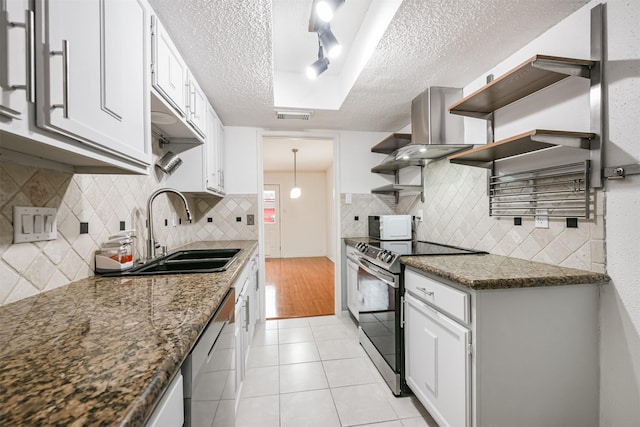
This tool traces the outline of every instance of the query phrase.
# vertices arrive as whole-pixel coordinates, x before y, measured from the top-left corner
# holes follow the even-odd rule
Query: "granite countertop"
[[[419,270],[460,284],[469,288],[479,290],[568,285],[579,284],[601,284],[610,281],[609,277],[605,274],[502,256],[490,254],[475,254],[473,255],[422,256],[404,256],[400,258],[401,263]]]
[[[508,257],[490,254],[464,254],[466,255],[426,256],[400,256],[400,262],[416,269],[457,283],[472,289],[499,289],[580,284],[599,284],[606,283],[611,279],[605,274]],[[368,243],[380,241],[366,237],[352,237],[343,239],[346,245],[353,246],[361,242]]]
[[[178,249],[242,248],[237,260],[225,273],[114,277],[90,277],[44,293],[0,307],[0,393],[4,397],[0,412],[0,425],[143,425],[190,350],[257,245],[257,241],[227,241],[223,242],[197,242]]]

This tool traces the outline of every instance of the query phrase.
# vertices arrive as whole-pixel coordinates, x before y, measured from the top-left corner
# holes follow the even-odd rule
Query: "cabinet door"
[[[206,188],[212,191],[219,191],[219,184],[218,149],[218,119],[213,109],[209,106],[207,110],[207,121],[206,150]]]
[[[218,185],[218,190],[224,194],[225,188],[225,164],[224,160],[225,150],[225,134],[224,127],[221,121],[218,118],[217,123],[217,132],[217,170],[219,182]]]
[[[108,154],[113,154],[145,164],[150,164],[148,93],[147,81],[146,10],[142,0],[124,0],[116,1],[82,0],[48,1],[37,0],[36,5],[36,20],[39,32],[38,39],[40,54],[36,56],[39,86],[37,93],[37,122],[40,127],[71,137]]]
[[[468,347],[470,343],[470,331],[406,292],[405,297],[405,371],[407,384],[440,426],[470,426],[470,357],[468,353]]]
[[[245,311],[244,306],[244,299],[241,295],[236,302],[235,313],[235,356],[236,394],[238,398],[241,390],[241,385],[245,375],[245,356],[243,343],[245,334],[244,331],[245,320],[244,315]]]
[[[187,120],[198,133],[203,136],[208,134],[207,127],[207,119],[208,101],[204,93],[192,75],[190,74],[188,88],[188,111]]]
[[[353,316],[359,321],[359,302],[358,285],[357,281],[358,277],[358,264],[351,260],[347,258],[347,295],[348,307]]]
[[[166,31],[158,19],[154,16],[153,23],[153,56],[152,60],[153,64],[153,85],[158,91],[176,110],[181,116],[186,117],[186,97],[187,69],[186,65]]]
[[[12,118],[23,119],[26,113],[28,97],[35,88],[31,78],[34,71],[31,60],[33,57],[32,44],[35,40],[30,40],[33,35],[34,26],[33,12],[28,11],[28,2],[24,0],[0,0],[0,115]]]

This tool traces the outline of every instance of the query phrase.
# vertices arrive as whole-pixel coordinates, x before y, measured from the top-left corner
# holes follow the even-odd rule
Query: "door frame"
[[[342,291],[341,274],[342,270],[341,241],[340,202],[341,198],[340,185],[340,158],[339,153],[340,143],[339,132],[323,131],[276,131],[258,130],[258,187],[262,193],[264,186],[264,172],[263,161],[264,137],[289,138],[320,139],[329,139],[333,141],[333,173],[334,215],[335,234],[329,244],[333,245],[335,257],[334,262],[334,311],[336,316],[342,316]],[[264,227],[262,219],[258,228],[260,268],[261,282],[265,284]],[[262,213],[264,208],[263,198],[261,195],[258,199],[258,211]],[[265,306],[264,292],[261,292],[261,307]]]

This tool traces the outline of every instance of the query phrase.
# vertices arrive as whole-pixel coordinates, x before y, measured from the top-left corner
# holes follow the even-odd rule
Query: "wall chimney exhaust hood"
[[[430,87],[412,100],[411,113],[411,124],[412,128],[411,143],[397,150],[396,159],[437,159],[471,148],[473,144],[464,144],[464,117],[451,114],[447,111],[448,106],[462,99],[462,88]]]

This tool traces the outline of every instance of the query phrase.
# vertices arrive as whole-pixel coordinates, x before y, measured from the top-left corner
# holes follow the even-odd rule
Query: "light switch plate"
[[[24,207],[14,206],[13,213],[14,243],[19,243],[41,241],[53,240],[57,239],[57,222],[56,218],[57,208],[37,207]]]

